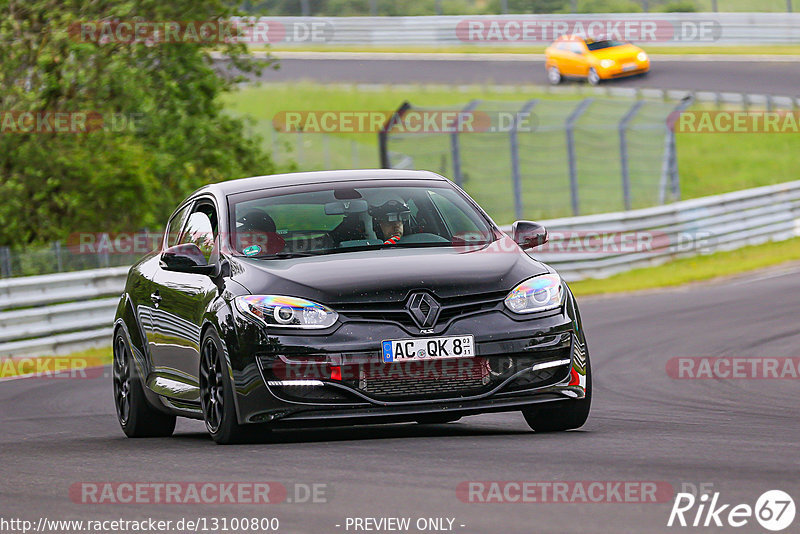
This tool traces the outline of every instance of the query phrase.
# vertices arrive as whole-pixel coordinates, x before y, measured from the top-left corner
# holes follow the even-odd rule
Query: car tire
[[[560,84],[562,80],[562,76],[559,69],[555,66],[551,66],[547,68],[547,74],[548,80],[551,85],[556,85]]]
[[[580,428],[586,421],[590,412],[592,392],[592,385],[590,364],[587,358],[586,370],[587,376],[586,396],[579,400],[567,400],[540,404],[522,410],[523,415],[530,428],[538,433],[557,432]]]
[[[201,343],[199,382],[200,390],[201,407],[206,427],[213,440],[218,444],[252,443],[264,439],[270,430],[268,426],[256,424],[241,425],[238,421],[234,400],[233,388],[220,338],[212,328],[207,331]]]
[[[599,75],[594,67],[591,67],[587,75],[587,80],[590,85],[595,86],[599,84],[601,80]]]
[[[416,421],[419,424],[445,424],[458,421],[462,417],[457,416],[442,414],[437,414],[433,415],[428,415],[419,417]]]
[[[128,438],[168,437],[173,434],[176,423],[176,417],[159,411],[153,408],[146,399],[141,379],[138,375],[127,340],[122,330],[118,330],[114,338],[112,372],[115,406],[118,420],[123,431]]]

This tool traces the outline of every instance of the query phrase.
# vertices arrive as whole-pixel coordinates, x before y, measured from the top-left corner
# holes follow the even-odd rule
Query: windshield
[[[234,234],[232,241],[236,254],[250,257],[283,258],[301,255],[318,255],[393,247],[450,247],[488,243],[495,239],[494,233],[485,217],[454,189],[447,186],[371,186],[342,183],[292,194],[274,195],[273,191],[257,192],[230,204]]]
[[[602,41],[588,42],[586,43],[588,48],[590,51],[602,49],[619,46],[625,45],[626,43],[621,41],[613,40],[600,40]]]

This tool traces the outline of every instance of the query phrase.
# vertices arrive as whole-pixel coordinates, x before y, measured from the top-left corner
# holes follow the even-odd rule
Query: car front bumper
[[[500,303],[496,308],[455,319],[430,337],[472,334],[475,340],[476,358],[437,360],[405,365],[416,371],[386,371],[381,358],[381,341],[414,337],[405,327],[391,322],[346,321],[331,332],[313,333],[275,333],[252,323],[239,322],[235,333],[225,343],[235,389],[238,418],[241,423],[269,423],[275,426],[340,425],[374,422],[412,421],[427,414],[452,414],[454,418],[478,413],[519,410],[531,404],[580,399],[586,395],[588,356],[585,339],[573,298],[568,293],[564,308],[524,319],[505,311]]]

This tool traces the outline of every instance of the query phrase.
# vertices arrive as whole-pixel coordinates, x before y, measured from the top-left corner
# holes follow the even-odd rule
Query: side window
[[[170,220],[167,226],[166,235],[166,247],[170,247],[178,244],[181,229],[191,207],[192,203],[188,203],[176,213]]]
[[[179,244],[184,244],[193,243],[197,245],[205,257],[207,261],[210,261],[218,231],[217,222],[216,211],[210,204],[202,203],[196,207],[189,217],[185,228],[180,239]]]
[[[430,198],[443,217],[445,223],[452,236],[464,236],[476,234],[482,234],[480,229],[462,210],[446,197],[435,192],[430,192]]]
[[[584,49],[581,43],[574,42],[570,44],[570,51],[571,51],[576,54],[582,55],[584,53]]]

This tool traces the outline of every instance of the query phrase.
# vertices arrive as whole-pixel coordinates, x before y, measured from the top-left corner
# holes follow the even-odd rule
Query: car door
[[[131,297],[135,307],[135,311],[143,334],[145,347],[152,363],[152,357],[160,342],[160,338],[156,331],[157,314],[160,302],[160,291],[156,281],[159,270],[160,253],[157,253],[150,259],[139,266],[139,275],[134,281],[131,293]],[[177,244],[180,232],[190,212],[193,203],[189,202],[179,206],[168,222],[164,237],[163,248]]]
[[[167,271],[162,263],[156,271],[155,279],[158,295],[158,306],[153,313],[158,342],[152,350],[152,357],[156,373],[160,379],[159,390],[173,390],[174,396],[186,400],[196,400],[198,382],[200,333],[205,309],[209,303],[220,291],[210,276],[199,274]],[[217,210],[212,200],[204,198],[195,202],[176,244],[196,243],[211,264],[215,256],[218,243],[218,225]]]
[[[562,41],[557,43],[551,47],[551,56],[553,64],[558,68],[562,75],[569,75],[570,59],[571,54],[568,49],[568,43]]]
[[[588,56],[588,50],[583,42],[584,41],[573,41],[569,43],[570,53],[572,65],[572,75],[581,76],[587,76],[589,67]]]

